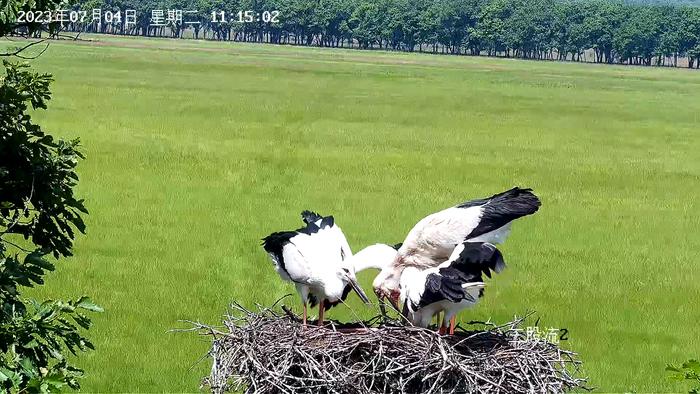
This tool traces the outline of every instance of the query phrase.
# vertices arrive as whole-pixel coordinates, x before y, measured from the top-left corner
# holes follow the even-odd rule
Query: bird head
[[[391,269],[398,256],[398,250],[389,245],[379,243],[366,247],[344,261],[343,265],[348,271],[349,276],[348,281],[352,277],[354,278],[355,273],[371,268],[380,270],[380,274],[374,282],[375,292],[380,301],[386,299],[393,300],[391,304],[398,304],[398,280],[393,288],[397,291],[392,294],[389,287],[381,288],[386,291],[379,293],[379,283]]]
[[[399,281],[401,274],[400,270],[396,267],[392,266],[383,270],[378,274],[373,283],[374,291],[380,301],[388,299],[395,308],[399,311],[400,283]]]

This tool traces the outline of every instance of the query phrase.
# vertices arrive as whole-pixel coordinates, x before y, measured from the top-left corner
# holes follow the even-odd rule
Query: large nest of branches
[[[209,355],[213,360],[210,376],[203,381],[215,393],[234,391],[249,393],[510,393],[521,392],[556,393],[584,387],[585,379],[577,377],[580,364],[575,354],[543,339],[526,335],[522,318],[499,326],[481,323],[481,330],[466,330],[460,327],[454,336],[441,336],[433,331],[408,325],[376,324],[380,320],[351,324],[328,322],[323,328],[312,325],[303,326],[297,317],[284,308],[280,311],[261,307],[255,312],[233,303],[231,313],[226,316],[222,330],[196,323],[194,329],[214,339]]]

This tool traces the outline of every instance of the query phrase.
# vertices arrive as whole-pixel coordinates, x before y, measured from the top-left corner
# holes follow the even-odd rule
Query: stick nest
[[[298,318],[285,308],[281,311],[260,307],[255,313],[234,302],[224,321],[225,328],[217,329],[197,322],[192,330],[211,337],[213,342],[209,355],[213,360],[211,374],[202,382],[215,393],[233,391],[249,393],[504,393],[528,392],[558,393],[584,387],[585,379],[578,377],[580,363],[575,353],[539,338],[529,338],[520,327],[526,317],[498,326],[481,322],[482,330],[466,330],[460,327],[454,336],[441,336],[431,330],[406,325],[378,324],[379,319],[353,324],[327,323],[325,327],[303,326]]]

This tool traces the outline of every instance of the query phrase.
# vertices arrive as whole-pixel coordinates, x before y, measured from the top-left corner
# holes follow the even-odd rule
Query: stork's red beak
[[[393,307],[398,311],[400,311],[399,303],[399,299],[400,293],[395,291],[390,293],[389,299]]]
[[[379,302],[380,310],[384,316],[386,312],[384,305],[384,300],[387,298],[395,310],[400,311],[399,305],[399,301],[400,293],[397,291],[393,291],[388,294],[384,291],[380,289],[375,288],[374,290]]]
[[[387,315],[384,299],[386,298],[380,289],[375,288],[374,291],[378,301],[380,312],[383,317],[386,317]]]

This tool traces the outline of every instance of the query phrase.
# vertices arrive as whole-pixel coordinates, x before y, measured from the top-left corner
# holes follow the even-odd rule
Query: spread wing
[[[499,243],[504,241],[509,232],[512,221],[524,216],[531,215],[539,209],[540,201],[531,189],[515,188],[488,198],[469,201],[430,215],[420,221],[412,228],[401,247],[400,252],[405,255],[416,255],[437,262],[445,261],[452,253],[455,246],[467,241]]]
[[[450,255],[454,249],[455,245],[462,243],[473,229],[478,225],[480,217],[480,207],[460,208],[453,207],[430,215],[418,222],[410,231],[399,250],[400,253],[420,255],[435,261],[445,261]]]

